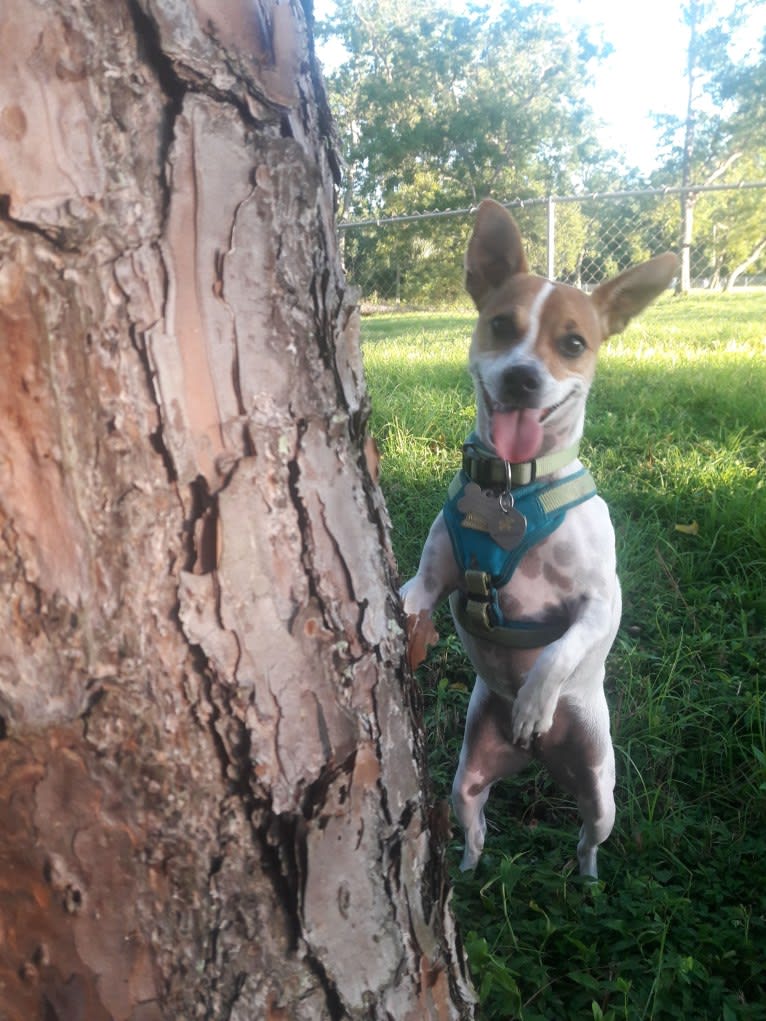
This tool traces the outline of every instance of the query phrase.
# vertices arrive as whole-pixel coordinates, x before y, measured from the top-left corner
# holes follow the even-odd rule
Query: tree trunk
[[[697,62],[697,47],[699,23],[702,16],[702,9],[698,0],[691,0],[684,12],[690,32],[687,53],[687,70],[686,74],[687,94],[687,105],[682,156],[682,185],[684,190],[680,193],[681,245],[681,266],[676,288],[676,294],[687,294],[691,288],[691,250],[694,228],[694,209],[697,197],[695,193],[688,190],[692,182],[692,167],[694,151],[695,122],[694,93]]]
[[[681,227],[681,262],[680,271],[676,287],[676,294],[687,294],[691,289],[692,284],[691,271],[691,249],[694,232],[694,211],[697,197],[695,193],[685,191],[681,194],[680,203]]]
[[[766,237],[764,237],[753,247],[749,255],[736,266],[734,268],[728,276],[725,287],[725,291],[729,292],[733,291],[740,276],[756,263],[761,256],[766,250]]]
[[[273,0],[46,0],[4,0],[0,14],[0,546],[2,597],[0,645],[0,1015],[14,1021],[124,1021],[470,1017],[473,1009],[447,906],[439,842],[430,831],[421,746],[413,719],[385,510],[363,454],[367,408],[354,312],[348,303],[334,236],[334,160],[327,112],[303,9]]]

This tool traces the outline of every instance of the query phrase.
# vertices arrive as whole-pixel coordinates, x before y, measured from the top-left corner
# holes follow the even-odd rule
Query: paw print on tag
[[[469,482],[456,506],[464,516],[461,527],[487,532],[496,544],[508,551],[519,545],[526,532],[526,518],[512,506],[505,510],[498,495],[490,490],[483,490],[477,483]]]

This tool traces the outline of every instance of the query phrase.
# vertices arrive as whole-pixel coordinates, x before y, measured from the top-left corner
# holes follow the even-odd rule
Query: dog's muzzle
[[[533,407],[539,407],[542,402],[543,375],[536,363],[526,362],[505,369],[501,376],[497,403],[503,406],[516,408]]]

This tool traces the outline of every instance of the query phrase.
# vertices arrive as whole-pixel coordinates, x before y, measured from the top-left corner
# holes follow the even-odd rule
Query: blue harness
[[[443,513],[457,563],[464,579],[465,590],[453,593],[450,602],[456,621],[470,633],[515,648],[537,648],[555,641],[567,630],[569,623],[564,617],[548,622],[508,621],[500,610],[498,592],[509,580],[527,552],[550,535],[562,524],[567,511],[595,495],[596,487],[590,474],[585,467],[561,480],[513,485],[509,466],[479,446],[472,435],[464,448],[464,465],[450,485]]]

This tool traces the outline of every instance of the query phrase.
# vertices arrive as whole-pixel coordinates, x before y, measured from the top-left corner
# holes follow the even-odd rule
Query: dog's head
[[[577,441],[583,430],[585,401],[594,374],[597,352],[604,338],[623,330],[629,321],[667,287],[678,268],[678,258],[669,252],[629,269],[587,295],[576,288],[530,275],[518,227],[508,212],[492,199],[481,202],[466,255],[466,287],[479,312],[469,357],[477,395],[477,430],[483,443],[494,448],[500,458],[517,464]]]

